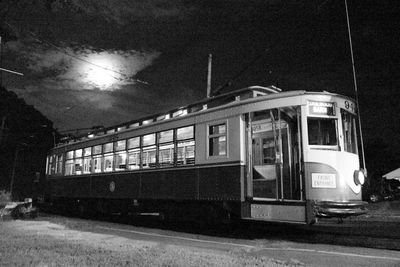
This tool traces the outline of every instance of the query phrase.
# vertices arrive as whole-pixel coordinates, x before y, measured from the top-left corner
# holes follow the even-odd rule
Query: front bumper
[[[337,217],[342,218],[350,216],[356,216],[364,214],[368,212],[367,205],[368,207],[368,203],[363,201],[316,201],[313,203],[314,215],[317,217]]]

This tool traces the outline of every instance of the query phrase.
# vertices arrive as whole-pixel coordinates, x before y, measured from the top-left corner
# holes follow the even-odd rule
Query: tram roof
[[[317,94],[338,95],[324,91],[322,92],[308,92],[304,90],[290,91],[282,92],[282,89],[281,89],[272,85],[267,87],[259,86],[252,86],[232,91],[207,98],[188,105],[173,109],[166,112],[160,113],[108,127],[100,127],[96,126],[91,129],[91,132],[74,136],[68,136],[61,141],[57,146],[68,144],[72,142],[78,142],[83,140],[81,139],[92,138],[109,134],[131,128],[135,128],[152,123],[195,113],[203,110],[221,106],[231,103],[234,101],[241,101],[262,96],[273,95],[272,98],[293,96],[307,94],[312,94],[319,93]]]

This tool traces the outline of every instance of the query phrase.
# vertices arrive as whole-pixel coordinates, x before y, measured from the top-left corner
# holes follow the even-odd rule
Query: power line
[[[8,69],[2,68],[0,66],[0,71],[2,71],[18,75],[23,76],[24,74],[19,72],[13,71]]]
[[[100,65],[87,60],[75,55],[68,52],[63,48],[48,41],[43,40],[38,37],[34,32],[28,30],[28,33],[32,36],[34,40],[40,43],[43,43],[52,47],[56,49],[66,55],[79,61],[81,61],[96,67],[107,71],[107,74],[114,78],[114,79],[122,81],[124,79],[122,79],[111,74],[110,72],[121,75],[123,77],[129,80],[132,80],[137,82],[140,83],[148,85],[149,83],[145,81],[138,79],[130,77],[126,74],[116,70],[106,67]],[[6,22],[4,23],[10,27],[13,27],[8,23]]]
[[[145,84],[149,84],[146,82],[138,79],[134,79],[130,77],[124,73],[105,67],[92,62],[75,55],[70,53],[66,51],[62,48],[48,41],[43,41],[38,38],[33,32],[29,31],[29,32],[33,37],[36,41],[47,44],[48,45],[56,49],[66,55],[77,60],[81,61],[94,66],[101,69],[118,74],[128,79],[131,79],[137,82]],[[108,73],[110,76],[118,80],[122,80],[122,79]]]

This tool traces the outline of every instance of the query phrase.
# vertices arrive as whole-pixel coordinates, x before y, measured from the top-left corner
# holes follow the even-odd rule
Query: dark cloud
[[[154,113],[201,99],[205,96],[208,54],[213,53],[212,85],[214,89],[230,81],[224,91],[252,85],[276,85],[286,90],[304,89],[309,90],[325,90],[354,96],[351,63],[344,5],[344,1],[287,1],[205,0],[201,1],[189,0],[170,1],[166,0],[135,1],[129,0],[88,0],[52,1],[47,7],[40,1],[10,1],[14,7],[6,17],[21,44],[33,39],[32,34],[43,42],[30,43],[19,51],[17,47],[4,56],[3,64],[28,73],[21,81],[6,76],[5,85],[39,107],[41,111],[53,113],[57,127],[63,128],[102,124],[120,123],[150,113]],[[372,115],[371,108],[382,111],[394,121],[393,114],[399,113],[393,104],[387,111],[388,104],[383,101],[391,95],[394,100],[400,100],[395,93],[400,84],[398,72],[398,43],[397,38],[399,7],[396,1],[357,0],[348,2],[353,36],[353,42],[362,112]],[[118,71],[128,68],[127,73],[147,82],[149,85],[140,84],[120,83],[117,91],[101,91],[94,84],[78,83],[79,79],[87,78],[84,73],[74,67],[73,59],[65,57],[46,42],[54,44],[77,56],[86,58],[87,54],[101,55],[106,54],[125,62],[141,62],[130,67],[115,67]],[[374,129],[381,123],[379,117],[370,116],[365,124],[367,137],[374,138],[377,133]],[[71,106],[68,112],[56,112]]]

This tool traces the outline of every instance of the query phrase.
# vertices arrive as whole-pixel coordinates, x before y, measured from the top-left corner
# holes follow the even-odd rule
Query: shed
[[[400,181],[400,168],[396,169],[390,172],[383,175],[382,177],[388,180],[390,180],[394,179]]]

